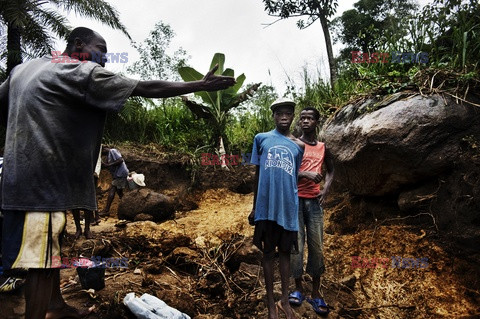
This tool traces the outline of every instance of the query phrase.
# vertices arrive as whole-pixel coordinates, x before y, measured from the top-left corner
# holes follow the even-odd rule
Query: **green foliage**
[[[194,176],[194,168],[199,166],[200,152],[215,152],[215,146],[213,142],[214,137],[208,123],[203,119],[198,119],[178,98],[165,100],[161,106],[153,108],[150,100],[136,97],[128,100],[122,111],[118,114],[110,114],[107,119],[104,137],[104,141],[108,143],[132,142],[143,144],[155,143],[161,145],[166,149],[188,155],[192,169],[192,176]],[[274,88],[270,86],[262,86],[246,103],[241,105],[228,120],[225,133],[230,143],[230,152],[237,154],[251,152],[253,138],[257,133],[272,130],[274,126],[270,105],[277,97]]]
[[[139,74],[142,80],[156,79],[169,80],[180,80],[177,72],[178,68],[185,66],[188,59],[186,51],[180,48],[170,54],[169,49],[171,42],[175,35],[173,29],[167,24],[161,21],[156,23],[154,28],[149,34],[148,38],[144,40],[144,44],[132,44],[140,54],[140,59],[127,68],[128,73]]]
[[[235,154],[248,153],[252,150],[254,136],[258,133],[272,130],[275,126],[270,108],[270,106],[278,96],[275,90],[272,86],[261,86],[253,97],[236,111],[236,116],[231,118],[226,129],[226,135],[231,144],[230,151]]]
[[[349,59],[351,51],[374,52],[379,51],[390,50],[405,51],[410,49],[409,40],[410,35],[409,31],[409,21],[419,7],[413,0],[404,1],[384,0],[360,0],[354,4],[354,9],[345,11],[340,17],[335,18],[332,22],[335,42],[340,41],[347,46],[341,53],[342,59]]]
[[[330,116],[338,109],[360,92],[366,89],[365,85],[360,81],[354,79],[355,75],[349,70],[344,70],[340,75],[333,87],[324,81],[319,74],[309,74],[306,67],[303,70],[303,83],[301,87],[298,87],[293,84],[289,84],[289,90],[288,94],[293,96],[297,104],[297,113],[302,109],[306,107],[315,107],[320,113],[322,120],[326,120]],[[299,128],[295,127],[296,134],[299,134]]]
[[[480,58],[480,23],[478,19],[480,15],[480,4],[476,1],[457,1],[435,0],[420,11],[413,1],[373,0],[361,0],[354,4],[355,9],[347,11],[333,21],[336,41],[341,41],[346,46],[341,52],[340,63],[343,67],[348,66],[351,59],[351,51],[361,51],[365,53],[371,53],[380,51],[392,54],[393,51],[418,53],[422,51],[428,53],[428,66],[441,67],[447,67],[457,70],[477,69]],[[384,75],[396,70],[403,74],[407,73],[411,67],[418,67],[416,63],[405,64],[398,63],[392,67],[373,67]],[[387,62],[391,64],[391,57]]]
[[[203,145],[210,137],[205,129],[205,125],[202,120],[196,120],[188,109],[181,103],[180,99],[166,99],[161,107],[151,108],[145,106],[150,101],[136,97],[129,99],[120,113],[116,114],[110,114],[107,120],[104,137],[105,141],[113,143],[126,141],[147,144],[152,142],[160,144],[168,149],[175,150],[188,150],[197,148],[199,145]]]
[[[219,122],[224,119],[221,119],[225,112],[238,105],[234,105],[239,90],[242,86],[245,80],[245,75],[242,74],[236,78],[236,85],[224,90],[207,92],[205,91],[196,92],[195,95],[201,98],[203,102],[207,104],[207,107],[214,115],[219,117]],[[224,69],[225,58],[224,54],[216,53],[213,58],[210,67],[211,70],[215,65],[219,66],[215,74],[234,77],[234,71],[231,69]],[[205,76],[191,67],[182,67],[177,70],[184,81],[195,81],[200,80]]]
[[[434,89],[438,92],[445,92],[453,96],[465,97],[467,93],[474,93],[479,87],[478,61],[480,60],[480,23],[477,18],[480,14],[480,4],[476,1],[456,1],[435,0],[420,10],[410,1],[396,2],[392,0],[361,0],[354,4],[355,9],[347,11],[334,21],[335,26],[336,40],[341,40],[346,46],[342,51],[339,61],[341,75],[338,82],[343,82],[344,95],[352,97],[351,92],[355,92],[358,96],[374,94],[392,94],[406,89],[425,90]],[[360,51],[364,53],[382,52],[391,55],[384,63],[352,63],[351,51]],[[428,62],[393,63],[392,53],[397,52],[428,53]],[[333,104],[341,101],[333,96]]]
[[[312,0],[308,1],[288,0],[263,0],[267,13],[271,15],[277,16],[283,19],[293,16],[306,16],[307,20],[299,20],[297,24],[299,28],[303,29],[309,26],[322,16],[328,18],[335,14],[338,4],[336,0]]]
[[[337,106],[343,102],[342,96],[346,93],[343,91],[339,91],[340,86],[344,82],[339,82],[340,78],[338,79],[333,88],[322,80],[319,76],[313,79],[309,76],[306,68],[304,68],[303,85],[303,93],[297,97],[297,109],[301,109],[310,106],[314,107],[320,112],[321,116],[326,118],[334,112]]]
[[[432,64],[439,66],[446,65],[458,70],[469,71],[465,69],[478,69],[478,62],[480,59],[480,22],[478,18],[480,15],[480,4],[476,1],[452,1],[436,0],[431,4],[427,5],[418,16],[418,24],[427,30],[425,36],[421,39],[425,46],[430,48]]]
[[[245,75],[242,74],[236,78],[236,84],[224,90],[208,92],[204,91],[196,92],[195,96],[201,99],[202,102],[191,101],[184,97],[185,105],[199,118],[205,119],[210,125],[215,141],[212,142],[219,148],[222,139],[226,149],[228,146],[228,138],[225,131],[230,114],[230,111],[249,99],[258,88],[260,83],[251,86],[241,93],[239,91],[245,80]],[[234,71],[228,68],[224,69],[225,56],[221,53],[216,53],[212,60],[210,70],[217,64],[219,69],[214,74],[234,77]],[[178,71],[184,81],[196,81],[201,79],[205,76],[191,67],[181,67]]]
[[[344,74],[343,79],[348,80],[355,81],[356,83],[354,90],[358,93],[365,93],[374,92],[388,94],[395,93],[415,84],[415,77],[419,71],[426,68],[426,66],[417,64],[387,63],[382,63],[370,64],[367,63],[363,64],[352,64]]]
[[[125,27],[120,21],[118,13],[109,3],[103,0],[55,0],[45,1],[23,0],[0,0],[0,24],[2,24],[2,29],[8,27],[8,34],[9,40],[7,44],[7,75],[16,64],[22,63],[22,56],[30,55],[34,57],[49,54],[53,47],[53,34],[65,39],[70,32],[70,26],[67,25],[67,18],[48,6],[63,10],[67,12],[73,11],[82,16],[96,20],[121,31],[129,38],[130,37]]]

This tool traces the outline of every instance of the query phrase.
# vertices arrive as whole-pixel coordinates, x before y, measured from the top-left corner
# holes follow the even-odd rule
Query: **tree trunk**
[[[337,73],[333,52],[331,39],[328,27],[328,21],[323,15],[319,15],[319,17],[322,28],[324,35],[327,51],[330,73],[330,84],[332,88],[337,79]]]
[[[6,75],[8,76],[13,68],[17,65],[22,63],[21,46],[21,28],[14,26],[12,22],[8,23],[7,38],[7,64]]]

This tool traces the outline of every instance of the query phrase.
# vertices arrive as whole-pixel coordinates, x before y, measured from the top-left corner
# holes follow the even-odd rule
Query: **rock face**
[[[379,101],[370,99],[358,105],[350,104],[341,109],[323,128],[325,142],[335,158],[335,179],[353,194],[374,196],[397,193],[402,187],[413,185],[438,175],[451,167],[460,154],[461,141],[472,136],[478,140],[480,136],[480,109],[470,106],[457,104],[454,100],[437,95],[426,97],[419,95],[409,96],[399,93]]]
[[[329,231],[340,232],[353,232],[358,226],[360,221],[383,220],[400,215],[410,215],[409,221],[415,223],[427,222],[433,228],[440,231],[458,244],[479,252],[480,227],[480,108],[469,104],[459,104],[453,99],[437,95],[425,96],[400,93],[383,99],[371,100],[345,106],[324,125],[322,132],[326,144],[334,158],[335,172],[335,186],[349,192],[354,200],[349,202],[350,207],[344,214],[340,211],[330,219],[337,228],[330,227]]]
[[[135,216],[142,214],[143,218],[148,215],[152,216],[152,220],[156,222],[162,221],[173,218],[175,210],[174,201],[169,197],[146,188],[139,189],[127,192],[123,197],[118,208],[118,218],[120,219],[135,220]]]

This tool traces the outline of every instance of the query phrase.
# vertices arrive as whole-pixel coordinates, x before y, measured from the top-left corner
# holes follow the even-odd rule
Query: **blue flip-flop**
[[[324,315],[328,314],[330,310],[329,307],[322,298],[317,298],[309,299],[308,297],[307,302],[309,302],[311,304],[315,312],[320,315]],[[320,309],[321,308],[326,308],[326,310]]]
[[[293,291],[289,296],[289,302],[291,305],[300,306],[305,299],[305,296],[299,291]]]

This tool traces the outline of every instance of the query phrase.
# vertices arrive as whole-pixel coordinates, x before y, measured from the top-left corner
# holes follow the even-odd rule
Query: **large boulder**
[[[142,216],[151,215],[153,221],[158,222],[173,218],[174,217],[175,207],[173,199],[168,196],[159,193],[147,188],[140,188],[142,189],[133,190],[125,193],[120,202],[118,209],[118,218],[121,219],[134,220],[137,215],[144,214]]]
[[[397,193],[403,188],[418,184],[440,174],[451,167],[460,154],[462,140],[469,139],[480,140],[480,110],[473,106],[459,103],[448,97],[438,95],[424,96],[417,94],[398,93],[381,99],[371,99],[355,104],[346,105],[330,120],[323,126],[323,133],[326,144],[334,157],[335,167],[335,180],[353,194],[375,196]]]
[[[466,103],[462,104],[448,97],[436,95],[426,96],[399,93],[385,98],[371,99],[355,104],[347,105],[325,124],[323,132],[327,147],[333,155],[335,168],[335,186],[350,193],[349,205],[339,210],[331,217],[326,232],[345,233],[354,232],[364,222],[381,220],[385,221],[402,215],[411,217],[403,219],[414,224],[425,223],[455,242],[456,247],[464,247],[465,251],[478,253],[480,237],[480,108]]]

